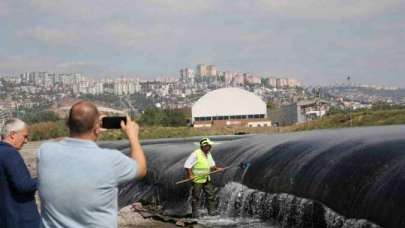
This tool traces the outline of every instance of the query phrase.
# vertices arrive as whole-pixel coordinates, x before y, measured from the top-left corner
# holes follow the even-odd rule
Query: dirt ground
[[[161,222],[150,219],[145,219],[139,214],[132,211],[129,207],[125,207],[119,211],[119,216],[118,220],[119,228],[148,227],[168,227],[168,228],[172,227],[176,227],[175,225]],[[38,148],[42,142],[31,142],[26,144],[20,152],[25,161],[28,168],[33,176],[36,176],[36,152]],[[36,201],[39,203],[39,200]]]

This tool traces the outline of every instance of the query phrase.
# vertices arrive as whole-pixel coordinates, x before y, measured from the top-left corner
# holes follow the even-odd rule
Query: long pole
[[[190,178],[186,179],[176,182],[176,185],[184,183],[186,183],[195,179],[196,178],[198,177],[193,177],[195,178]],[[234,167],[233,166],[229,166],[227,167],[226,167],[220,170],[216,170],[209,173],[208,174],[208,175],[218,173],[230,168]]]

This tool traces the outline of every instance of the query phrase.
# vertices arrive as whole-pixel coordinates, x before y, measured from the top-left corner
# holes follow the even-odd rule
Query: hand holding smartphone
[[[127,122],[127,118],[124,116],[107,116],[102,118],[102,126],[100,127],[107,129],[121,129],[121,121],[124,121],[125,125]]]

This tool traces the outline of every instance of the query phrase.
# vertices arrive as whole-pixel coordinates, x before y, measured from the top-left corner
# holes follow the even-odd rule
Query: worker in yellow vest
[[[208,172],[219,170],[223,170],[223,168],[217,167],[214,161],[210,152],[212,148],[212,142],[207,138],[205,138],[200,141],[200,149],[195,150],[188,158],[185,163],[184,168],[186,169],[188,177],[193,180],[192,199],[192,214],[193,218],[199,218],[200,197],[203,190],[207,196],[208,200],[208,204],[207,206],[209,215],[217,215],[218,213],[216,210],[217,203],[216,200],[216,187],[212,183]]]

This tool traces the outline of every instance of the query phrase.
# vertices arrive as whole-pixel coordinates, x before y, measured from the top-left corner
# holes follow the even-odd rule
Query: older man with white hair
[[[37,180],[32,178],[18,150],[22,148],[24,144],[28,142],[28,127],[24,122],[18,119],[10,119],[5,122],[1,130],[0,153],[0,227],[5,228],[34,228],[39,227],[40,217],[35,202],[35,198],[34,196],[37,189]]]

